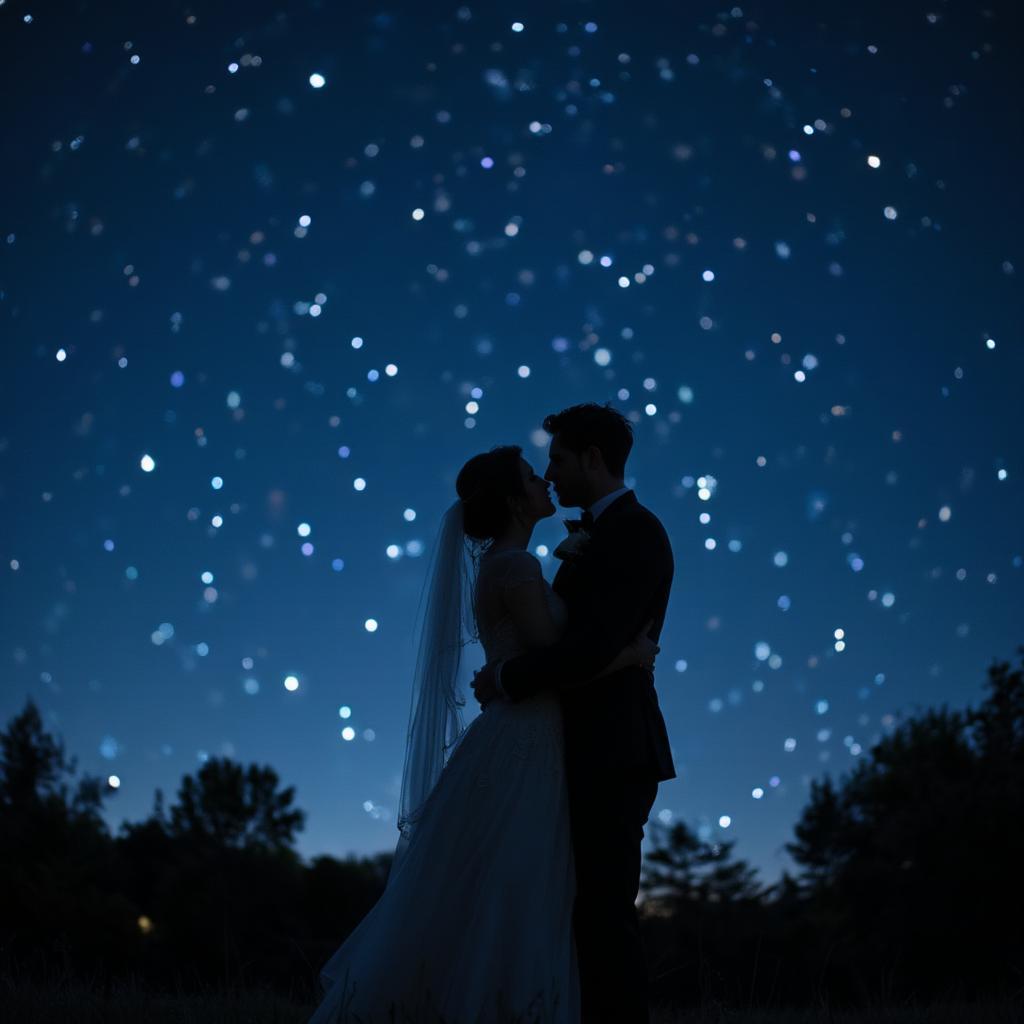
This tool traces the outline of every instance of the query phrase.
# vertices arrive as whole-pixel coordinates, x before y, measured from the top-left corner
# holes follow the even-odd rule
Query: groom
[[[635,904],[639,886],[643,830],[661,782],[676,775],[651,669],[635,665],[589,683],[638,634],[646,622],[654,622],[648,634],[656,643],[662,629],[674,570],[672,550],[662,524],[624,485],[624,466],[633,443],[631,423],[611,407],[588,403],[546,417],[542,426],[552,436],[545,478],[553,484],[561,506],[584,508],[580,521],[569,521],[571,543],[560,545],[555,554],[563,559],[552,586],[567,605],[569,620],[565,635],[555,645],[484,666],[475,676],[473,690],[481,705],[500,695],[515,703],[543,689],[558,691],[563,709],[566,769],[577,885],[573,927],[579,965],[583,1024],[648,1022],[647,977]]]

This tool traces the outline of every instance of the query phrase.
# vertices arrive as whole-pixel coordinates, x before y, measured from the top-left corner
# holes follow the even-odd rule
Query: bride
[[[455,481],[458,498],[445,514],[432,558],[421,631],[398,822],[400,836],[384,894],[319,972],[325,995],[308,1024],[411,1022],[418,1024],[575,1024],[579,1019],[579,992],[572,924],[575,881],[563,763],[561,709],[556,693],[544,692],[515,704],[498,698],[465,728],[462,723],[457,685],[462,648],[477,631],[488,662],[554,643],[567,625],[566,607],[542,575],[540,563],[527,549],[535,524],[555,513],[547,482],[535,473],[517,446],[500,446],[469,459]],[[651,664],[659,648],[645,637],[646,628],[595,679],[630,665]]]

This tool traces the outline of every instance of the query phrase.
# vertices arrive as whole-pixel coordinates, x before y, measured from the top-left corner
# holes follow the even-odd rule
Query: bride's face
[[[520,459],[520,468],[525,496],[521,507],[524,513],[537,521],[555,514],[556,509],[550,497],[550,486],[546,480],[536,474],[531,466],[525,459]]]

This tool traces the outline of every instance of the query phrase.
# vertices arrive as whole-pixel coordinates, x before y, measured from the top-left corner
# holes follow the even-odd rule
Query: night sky
[[[1024,643],[1024,496],[1021,304],[1021,102],[1011,3],[630,4],[24,3],[0,0],[0,44],[5,102],[0,249],[0,543],[0,714],[5,724],[32,696],[83,770],[113,778],[107,821],[139,820],[212,755],[272,765],[308,814],[302,855],[392,850],[414,661],[416,612],[432,542],[463,462],[498,443],[519,444],[538,473],[546,466],[545,414],[582,401],[613,402],[636,426],[626,481],[667,526],[677,566],[656,678],[680,778],[661,785],[652,817],[732,840],[770,882],[790,863],[783,850],[815,776],[849,770],[900,717],[931,705],[978,703],[987,667]],[[561,508],[531,539],[550,580],[563,530]],[[465,677],[484,658],[471,646]]]

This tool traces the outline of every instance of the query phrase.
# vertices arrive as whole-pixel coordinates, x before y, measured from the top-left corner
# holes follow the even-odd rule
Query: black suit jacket
[[[551,586],[568,606],[568,624],[564,636],[553,646],[524,653],[505,662],[501,674],[502,687],[513,702],[545,689],[557,690],[561,698],[565,728],[567,767],[603,772],[607,770],[630,777],[661,781],[676,777],[667,732],[654,686],[653,670],[634,665],[588,684],[640,631],[646,621],[654,620],[648,635],[657,643],[663,624],[675,568],[669,539],[659,519],[639,502],[631,489],[607,506],[593,524],[590,543],[578,558],[564,560]]]

